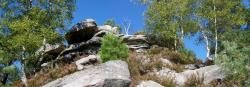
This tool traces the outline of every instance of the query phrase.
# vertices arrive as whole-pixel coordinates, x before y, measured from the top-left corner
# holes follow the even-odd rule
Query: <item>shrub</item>
[[[73,62],[72,64],[65,64],[59,65],[60,67],[56,69],[52,68],[45,71],[42,70],[36,73],[36,75],[34,75],[29,78],[28,79],[28,83],[29,87],[39,87],[47,83],[56,79],[72,73],[76,71],[76,66]],[[15,82],[14,82],[11,87],[24,87],[21,81],[19,80]]]
[[[160,55],[162,57],[166,58],[171,61],[175,63],[186,64],[191,64],[195,63],[196,58],[195,57],[194,53],[192,51],[185,49],[181,50],[177,52],[172,50],[166,49],[168,48],[159,47],[156,47],[149,49],[148,54],[149,52],[149,54],[154,56],[155,55]]]
[[[111,60],[124,59],[128,57],[129,50],[127,46],[123,43],[122,44],[122,39],[112,34],[107,34],[109,35],[106,35],[102,38],[101,47],[99,54],[103,62],[105,62]]]
[[[151,62],[152,63],[146,64],[147,65],[141,63],[140,60],[137,60],[139,54],[134,53],[130,53],[129,57],[127,61],[131,77],[132,81],[130,87],[135,87],[138,83],[139,85],[140,81],[148,80],[152,80],[166,87],[176,87],[175,84],[175,82],[171,79],[173,78],[160,78],[155,75],[152,75],[146,72],[142,71],[143,70],[151,70],[155,68],[155,69],[160,68],[162,67],[162,63],[160,61],[156,60]],[[144,69],[141,69],[142,68]]]
[[[204,79],[204,75],[194,74],[193,74],[186,80],[185,84],[185,87],[206,87],[203,83]]]
[[[220,54],[219,52],[218,58],[215,59],[215,62],[216,64],[221,66],[222,71],[226,74],[228,79],[234,82],[231,83],[233,83],[240,86],[246,85],[248,83],[245,81],[249,80],[250,73],[249,72],[249,68],[248,68],[250,64],[249,60],[249,56],[250,48],[246,48],[248,47],[243,48],[239,47],[239,45],[234,42],[230,42],[226,41],[227,42],[223,42],[224,49]]]

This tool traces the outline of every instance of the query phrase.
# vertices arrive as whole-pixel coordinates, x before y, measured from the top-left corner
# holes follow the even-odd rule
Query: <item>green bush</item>
[[[227,42],[223,42],[224,50],[220,53],[219,54],[217,59],[215,59],[215,63],[221,66],[222,71],[226,74],[228,79],[232,81],[232,83],[241,86],[243,86],[247,84],[247,79],[249,82],[249,78],[250,74],[249,71],[250,71],[248,67],[249,67],[250,62],[249,61],[249,56],[250,48],[244,47],[246,48],[239,47],[239,45],[238,44],[234,42],[230,42],[226,41]]]
[[[127,46],[123,43],[122,44],[122,39],[112,34],[107,34],[109,35],[105,35],[102,40],[101,48],[99,54],[103,62],[109,61],[110,60],[125,59],[128,57],[129,50]]]

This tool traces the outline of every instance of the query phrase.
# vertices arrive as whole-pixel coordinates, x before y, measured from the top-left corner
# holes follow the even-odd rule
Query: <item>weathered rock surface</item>
[[[70,32],[66,33],[65,37],[69,44],[78,43],[86,41],[90,39],[94,36],[94,34],[98,32],[98,28],[96,22],[95,24],[95,20],[91,19],[87,19],[78,23],[72,27]]]
[[[136,51],[136,52],[140,53],[145,51],[145,49],[149,49],[150,48],[149,44],[147,40],[147,37],[144,35],[120,35],[120,36],[123,40],[123,42],[127,44],[130,50]]]
[[[77,66],[77,70],[81,70],[84,69],[85,66],[96,64],[101,62],[101,60],[99,56],[95,55],[88,55],[90,56],[86,57],[80,59],[75,62],[76,66]]]
[[[160,84],[155,82],[151,80],[147,81],[143,81],[139,83],[140,84],[135,87],[165,87],[161,85]]]
[[[98,26],[98,29],[101,31],[107,31],[111,33],[118,34],[119,32],[118,31],[118,27],[113,27],[109,25],[105,25],[101,26]]]
[[[184,84],[188,79],[190,77],[193,75],[198,76],[196,77],[202,78],[204,79],[203,83],[205,84],[209,84],[212,80],[221,79],[222,79],[226,76],[221,72],[220,67],[219,67],[216,65],[210,65],[212,66],[208,66],[193,70],[187,70],[183,72],[177,73],[174,71],[167,68],[166,68],[155,73],[158,76],[162,78],[163,77],[173,78],[173,79],[176,83],[178,85],[184,85]]]
[[[45,44],[45,45],[39,48],[37,52],[36,50],[36,55],[43,54],[49,54],[54,55],[58,54],[64,50],[65,48],[65,46],[61,44],[57,44],[53,45],[49,44]]]
[[[145,35],[124,35],[120,37],[123,38],[123,42],[127,43],[129,45],[139,44],[144,43],[148,43],[147,38]]]
[[[126,62],[119,60],[115,60],[117,61],[110,61],[106,62],[106,63],[91,67],[81,71],[76,72],[72,74],[68,75],[56,80],[49,83],[43,86],[44,87],[129,87],[131,81],[130,78],[130,74],[128,68],[128,66]]]

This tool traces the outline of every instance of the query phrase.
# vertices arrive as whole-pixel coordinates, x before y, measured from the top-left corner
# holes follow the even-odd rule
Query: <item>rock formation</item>
[[[131,51],[139,53],[147,51],[151,47],[146,36],[144,35],[128,35],[118,34],[117,29],[118,28],[107,25],[101,26],[97,26],[93,19],[87,19],[83,21],[78,23],[72,27],[70,32],[69,32],[64,36],[69,44],[68,46],[58,45],[53,45],[47,44],[39,49],[36,54],[43,54],[54,55],[53,62],[63,61],[64,62],[75,63],[77,67],[78,71],[74,73],[63,77],[48,83],[42,87],[129,87],[131,82],[130,78],[130,74],[127,63],[121,60],[111,61],[101,64],[101,60],[97,53],[101,45],[101,40],[105,34],[114,34],[119,37],[122,38],[124,43],[126,43]],[[162,68],[164,69],[148,72],[147,73],[155,75],[161,78],[173,78],[174,82],[179,86],[183,86],[186,81],[193,75],[200,76],[199,78],[204,78],[203,84],[207,84],[213,80],[219,79],[223,79],[224,77],[223,73],[221,73],[220,68],[215,65],[209,66],[190,64],[185,66],[186,70],[177,74],[175,71],[165,67]],[[155,82],[151,81],[141,81],[136,87],[164,87],[159,84]],[[143,54],[143,58],[139,58],[142,64],[146,64],[152,62],[152,61]],[[160,61],[164,64],[171,66],[173,65],[170,60],[159,57]],[[45,67],[49,65],[54,63],[46,63],[52,61],[47,60],[43,60],[41,66]]]
[[[123,38],[123,42],[127,44],[130,49],[135,51],[137,52],[141,52],[145,49],[151,48],[149,46],[145,35],[126,35],[118,34],[117,27],[113,27],[109,25],[97,26],[97,25],[93,19],[87,19],[85,20],[80,22],[73,26],[68,33],[66,33],[65,37],[69,45],[65,49],[65,46],[61,45],[52,45],[46,44],[44,49],[44,47],[42,47],[40,48],[37,53],[41,52],[42,51],[45,53],[49,53],[47,54],[52,55],[56,58],[51,58],[53,59],[57,59],[54,61],[68,61],[66,62],[73,60],[75,57],[80,56],[83,54],[90,55],[94,55],[98,52],[101,45],[101,40],[104,35],[109,34],[114,34],[122,38]],[[41,58],[42,63],[41,64],[48,62],[50,60],[45,60],[46,58],[45,59]]]

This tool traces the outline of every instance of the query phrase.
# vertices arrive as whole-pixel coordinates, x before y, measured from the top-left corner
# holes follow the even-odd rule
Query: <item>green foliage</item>
[[[184,49],[180,51],[180,57],[184,64],[187,63],[185,64],[190,64],[195,63],[196,59],[194,52],[190,50]]]
[[[249,47],[241,48],[239,47],[237,43],[233,42],[231,42],[225,41],[224,43],[223,41],[224,50],[220,53],[218,57],[215,61],[215,63],[221,66],[223,71],[227,76],[229,80],[233,81],[233,83],[239,85],[239,86],[243,86],[244,84],[244,82],[249,81],[249,79],[250,73],[249,75],[250,68],[249,70],[250,64],[249,57],[250,49]]]
[[[102,43],[99,54],[100,54],[100,56],[103,62],[109,61],[110,60],[125,59],[128,57],[129,50],[126,44],[122,43],[122,39],[112,34],[107,34],[109,35],[105,35],[102,39],[102,42],[100,43]]]
[[[5,67],[2,69],[3,74],[4,73],[12,73],[16,71],[16,67],[13,65]]]
[[[232,41],[237,42],[237,43],[240,47],[249,46],[250,46],[250,42],[249,44],[250,40],[250,37],[249,39],[250,35],[250,30],[230,30],[232,31],[228,31],[223,34],[222,39],[223,40]]]
[[[177,46],[176,48],[175,43],[178,47],[178,48],[182,48],[182,41],[185,33],[185,35],[186,35],[191,32],[194,31],[195,22],[193,21],[189,15],[192,13],[192,6],[193,0],[152,0],[152,2],[148,8],[147,12],[146,13],[146,21],[147,27],[146,31],[150,36],[151,37],[150,40],[152,43],[155,43],[161,46],[163,46],[177,50]],[[180,39],[178,38],[179,36],[180,38]]]
[[[0,13],[0,62],[5,66],[11,66],[12,61],[16,60],[20,60],[26,66],[32,66],[33,68],[37,66],[37,61],[35,62],[34,60],[38,60],[37,57],[32,57],[37,49],[41,46],[44,38],[46,39],[48,43],[52,43],[61,42],[63,39],[55,29],[63,31],[70,22],[72,18],[72,13],[75,8],[75,0],[1,0],[0,7],[1,12]],[[7,78],[11,81],[10,77],[14,76],[11,74],[6,74],[5,76],[11,75]],[[1,81],[4,85],[7,82]],[[34,58],[30,59],[26,60],[26,58]],[[25,60],[21,59],[25,57]],[[29,70],[33,72],[35,70]]]
[[[197,1],[201,6],[198,7],[197,10],[196,15],[208,21],[209,22],[207,25],[208,28],[211,33],[213,33],[212,36],[213,38],[211,42],[215,43],[210,45],[212,45],[212,50],[214,49],[215,58],[217,58],[218,49],[220,45],[221,44],[218,44],[221,39],[220,37],[223,37],[221,31],[229,31],[236,28],[236,29],[240,29],[240,26],[244,24],[245,24],[245,20],[246,16],[245,12],[243,10],[244,8],[242,4],[242,0],[226,0],[228,1],[222,0],[197,0]]]

